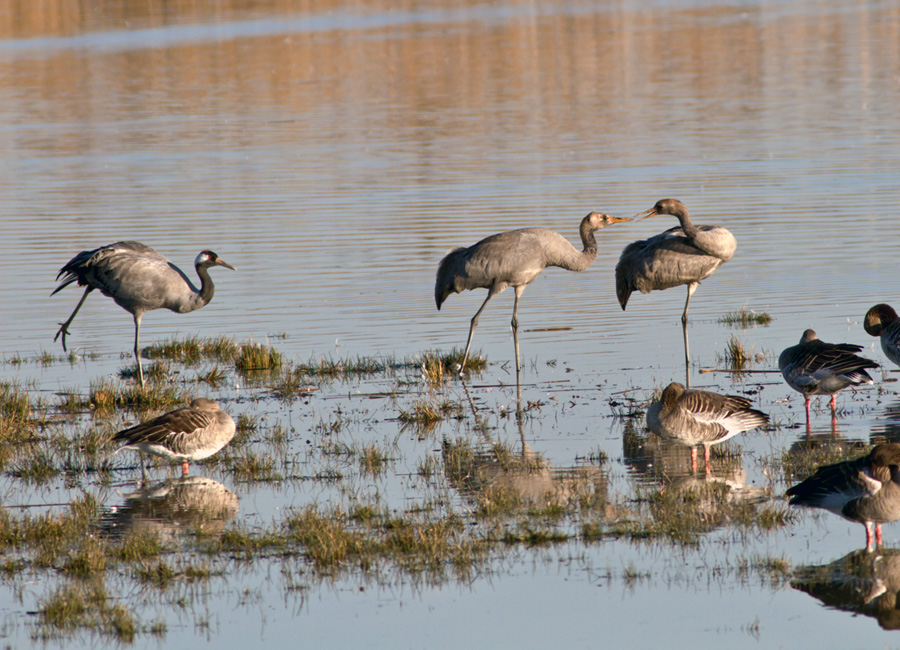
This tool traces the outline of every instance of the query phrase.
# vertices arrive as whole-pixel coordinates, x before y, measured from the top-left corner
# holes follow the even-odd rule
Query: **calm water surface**
[[[802,420],[802,401],[773,374],[733,382],[727,375],[698,373],[717,364],[731,334],[765,357],[754,369],[774,369],[778,353],[813,326],[825,340],[867,344],[870,357],[888,363],[860,323],[871,304],[896,301],[897,283],[891,262],[900,230],[893,213],[900,200],[900,11],[894,3],[747,2],[485,3],[445,0],[426,3],[234,2],[219,3],[107,3],[101,8],[49,3],[0,8],[0,260],[0,358],[62,352],[52,338],[81,295],[73,287],[50,298],[57,270],[78,251],[127,238],[150,244],[188,272],[196,252],[210,247],[239,270],[215,269],[216,297],[205,309],[185,316],[157,310],[143,318],[143,343],[193,334],[270,341],[292,360],[353,356],[409,357],[430,349],[460,346],[484,292],[451,296],[439,313],[433,303],[434,270],[446,251],[504,229],[547,226],[577,242],[577,223],[591,209],[629,216],[670,195],[686,202],[696,222],[729,227],[740,242],[735,257],[699,288],[691,304],[692,382],[716,391],[758,390],[758,406],[789,427]],[[710,534],[697,551],[609,542],[525,551],[474,582],[436,589],[408,583],[361,590],[352,580],[294,595],[275,564],[218,582],[202,601],[212,616],[209,630],[171,616],[167,641],[180,646],[203,640],[228,648],[296,638],[298,629],[315,645],[341,647],[367,640],[404,647],[460,645],[534,646],[566,639],[585,647],[610,637],[680,647],[723,642],[735,647],[794,646],[814,632],[836,646],[897,643],[874,619],[826,609],[805,593],[715,571],[755,556],[786,556],[794,566],[829,563],[861,546],[862,530],[836,518],[805,515],[785,530],[744,540],[727,527]],[[660,217],[603,230],[596,265],[581,275],[550,269],[525,292],[520,309],[525,398],[549,404],[523,431],[531,446],[561,468],[599,449],[608,455],[610,494],[630,495],[636,475],[608,401],[625,392],[642,397],[685,374],[679,321],[685,290],[633,296],[625,313],[616,304],[613,269],[623,246],[674,225],[674,218]],[[297,445],[340,404],[366,410],[351,436],[398,445],[397,473],[376,486],[359,479],[358,492],[382,491],[393,504],[411,498],[407,478],[433,445],[400,432],[392,403],[361,397],[385,387],[358,380],[292,405],[246,399],[251,393],[236,380],[214,394],[239,410],[294,428]],[[3,363],[2,379],[32,380],[49,397],[62,388],[80,389],[128,364],[133,334],[131,316],[95,292],[71,326],[70,349],[99,356],[74,364]],[[517,440],[515,423],[498,415],[514,402],[510,292],[494,299],[482,316],[474,344],[493,364],[473,389],[476,402],[496,418],[499,436]],[[876,388],[839,397],[843,412],[833,432],[823,403],[813,433],[865,442],[896,431],[897,390],[879,376]],[[342,497],[309,484],[252,488],[211,472],[240,497],[240,518],[270,522],[287,508]],[[738,438],[748,485],[766,483],[757,459],[791,447],[802,428]],[[64,484],[30,492],[9,477],[3,478],[4,504],[54,503],[68,498]],[[2,598],[12,641],[27,641],[23,620],[42,590]],[[717,317],[743,306],[772,314],[772,325],[741,331],[717,323]],[[900,546],[900,527],[886,527],[887,544]],[[635,582],[621,578],[627,567],[645,577]]]

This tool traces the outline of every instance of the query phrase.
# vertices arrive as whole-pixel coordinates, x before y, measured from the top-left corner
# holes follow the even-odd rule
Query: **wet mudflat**
[[[818,463],[861,454],[873,443],[897,439],[900,400],[892,367],[860,324],[868,307],[897,295],[888,267],[900,229],[889,215],[898,198],[897,48],[900,17],[892,4],[872,1],[843,8],[809,3],[623,3],[612,6],[433,3],[429,8],[341,4],[177,3],[165,14],[135,3],[99,12],[8,10],[1,11],[0,208],[3,222],[0,326],[4,448],[0,454],[3,632],[10,645],[185,644],[205,641],[226,647],[304,639],[319,645],[500,646],[624,639],[633,644],[793,646],[815,634],[835,645],[893,645],[893,550],[900,546],[900,527],[887,525],[885,553],[860,556],[864,530],[833,515],[790,511],[781,494]],[[738,238],[736,256],[700,286],[691,303],[691,368],[684,370],[680,318],[684,288],[633,297],[624,313],[616,303],[613,267],[624,245],[675,225],[667,216],[613,226],[598,233],[598,260],[582,275],[550,269],[525,292],[519,312],[523,367],[520,399],[512,363],[511,292],[494,299],[482,316],[473,346],[489,363],[463,381],[429,362],[461,345],[483,292],[454,295],[436,312],[432,298],[436,264],[449,249],[510,228],[544,225],[577,242],[577,224],[591,209],[629,217],[668,195],[685,201],[696,223],[723,224]],[[191,259],[209,247],[238,269],[217,274],[214,301],[194,314],[148,313],[140,332],[148,353],[170,341],[226,339],[280,352],[280,364],[249,371],[219,353],[147,357],[151,390],[138,391],[131,376],[131,316],[95,291],[72,324],[68,355],[51,339],[80,296],[74,288],[49,297],[57,270],[78,251],[132,238],[157,248],[192,276]],[[160,464],[141,487],[138,459],[126,452],[111,457],[103,439],[127,425],[181,405],[196,395],[216,399],[240,423],[235,442],[183,479]],[[748,396],[772,424],[713,448],[710,471],[691,471],[689,450],[653,437],[643,426],[646,405],[668,382],[688,380],[695,387]],[[840,394],[834,422],[825,399],[816,402],[808,431],[801,397],[768,371],[809,326],[826,341],[866,344],[865,355],[884,364],[873,386]],[[743,308],[771,315],[766,324],[719,321]],[[729,373],[736,341],[748,353],[747,373]]]

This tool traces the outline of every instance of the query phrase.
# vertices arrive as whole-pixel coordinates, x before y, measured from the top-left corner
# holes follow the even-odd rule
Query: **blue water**
[[[133,16],[98,12],[46,22],[2,12],[0,112],[0,359],[63,353],[52,337],[81,295],[74,287],[49,298],[58,269],[77,252],[122,239],[136,239],[156,248],[188,273],[196,252],[210,247],[238,270],[214,269],[214,302],[187,316],[159,310],[143,317],[143,343],[196,334],[268,341],[293,360],[361,355],[403,357],[461,345],[484,292],[451,296],[438,313],[433,302],[434,273],[443,253],[498,231],[527,226],[550,227],[577,243],[577,223],[591,209],[627,217],[670,195],[686,202],[696,222],[724,225],[738,237],[737,254],[696,291],[691,306],[692,383],[719,391],[758,390],[757,405],[788,426],[802,421],[802,401],[772,373],[739,379],[698,370],[714,367],[732,333],[763,358],[753,369],[774,369],[778,353],[812,326],[825,341],[858,343],[886,367],[875,388],[840,395],[839,438],[867,441],[893,421],[888,407],[898,399],[888,363],[860,323],[868,307],[896,296],[891,260],[900,229],[892,214],[900,198],[900,125],[897,72],[900,15],[892,3],[622,2],[598,10],[586,3],[446,3],[415,9],[327,4],[292,13],[277,5],[177,6],[165,16],[132,8]],[[283,587],[278,561],[239,570],[203,602],[214,613],[210,632],[170,620],[167,641],[181,646],[205,637],[224,648],[303,637],[333,648],[375,639],[384,646],[444,645],[532,646],[565,638],[583,647],[611,638],[679,647],[724,642],[736,647],[795,646],[812,631],[831,645],[888,644],[893,639],[870,619],[827,610],[807,595],[734,572],[739,558],[784,554],[794,565],[827,563],[861,546],[862,527],[808,512],[786,530],[743,538],[728,527],[710,534],[696,550],[608,543],[522,551],[474,582],[437,589],[403,583],[361,591],[352,579],[296,592]],[[599,448],[609,456],[610,491],[626,502],[635,478],[624,460],[622,427],[607,402],[621,393],[643,398],[685,374],[679,318],[686,294],[682,288],[633,297],[624,313],[616,303],[613,270],[622,247],[674,225],[674,218],[660,217],[603,230],[596,264],[580,276],[552,268],[524,292],[519,314],[526,398],[547,403],[525,436],[554,466],[569,467]],[[368,411],[347,435],[399,446],[395,472],[379,481],[356,478],[360,493],[380,490],[392,504],[423,497],[404,480],[436,445],[399,430],[394,403],[364,396],[392,387],[360,380],[288,405],[247,399],[255,390],[232,379],[214,395],[243,411],[294,427],[297,450],[337,406]],[[131,317],[95,292],[71,326],[70,347],[98,357],[75,363],[1,365],[2,379],[34,380],[49,400],[61,388],[81,389],[127,364],[133,337]],[[473,344],[494,363],[473,391],[507,440],[518,440],[514,424],[498,414],[512,405],[511,291],[493,300],[482,316]],[[240,497],[243,520],[269,522],[286,508],[345,496],[307,483],[253,487],[209,470]],[[748,484],[767,483],[759,459],[779,453],[805,434],[802,427],[736,438]],[[38,493],[5,476],[5,503],[55,502],[68,493],[61,484]],[[716,319],[743,306],[772,314],[772,324],[740,332]],[[5,612],[17,623],[40,590],[29,588],[25,606],[6,594]],[[833,435],[824,401],[814,417],[813,433]],[[628,566],[649,576],[632,584],[622,578]],[[444,423],[441,435],[469,435],[463,426]],[[887,543],[897,545],[900,528],[887,526]],[[260,595],[258,604],[241,600],[244,587]],[[466,400],[458,385],[447,396]]]

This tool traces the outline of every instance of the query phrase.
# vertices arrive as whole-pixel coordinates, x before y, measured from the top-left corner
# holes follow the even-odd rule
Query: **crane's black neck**
[[[198,303],[199,303],[198,308],[208,304],[213,298],[215,288],[207,267],[205,264],[199,264],[195,266],[198,275],[201,281],[201,287],[197,297]]]
[[[583,246],[582,254],[591,258],[591,260],[595,259],[598,251],[595,236],[595,229],[591,227],[589,223],[585,219],[580,226],[580,235]]]

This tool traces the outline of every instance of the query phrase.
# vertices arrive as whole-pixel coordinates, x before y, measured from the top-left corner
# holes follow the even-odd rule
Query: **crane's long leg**
[[[466,346],[463,359],[460,370],[460,375],[464,372],[469,353],[471,343],[473,336],[474,330],[477,325],[479,316],[487,304],[494,294],[490,289],[486,298],[479,309],[471,319],[469,332]]]
[[[700,284],[695,282],[687,285],[687,296],[684,310],[682,316],[682,323],[686,325],[689,306],[690,301],[691,297],[696,290],[699,285]]]
[[[515,286],[515,295],[513,315],[512,317],[511,324],[513,332],[515,351],[515,356],[517,380],[517,385],[519,382],[519,374],[521,369],[518,332],[518,320],[517,313],[520,295],[524,290],[524,285]]]
[[[54,343],[62,334],[62,344],[64,351],[67,351],[66,344],[66,336],[69,334],[68,327],[74,319],[76,315],[85,301],[88,295],[94,288],[90,286],[87,286],[79,302],[74,310],[68,320],[63,323],[60,323],[60,327],[54,338]]]
[[[683,334],[685,358],[686,386],[688,388],[690,388],[690,366],[689,343],[687,324],[686,322],[683,322]]]
[[[135,330],[134,355],[138,365],[140,382],[142,389],[144,386],[144,379],[143,375],[139,344],[139,334],[141,318],[140,314],[136,313],[134,314]]]
[[[698,287],[698,283],[691,283],[687,285],[687,296],[684,309],[682,316],[683,333],[684,339],[685,357],[686,367],[690,364],[689,346],[687,329],[687,325],[689,305],[691,297]]]

